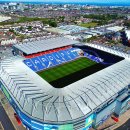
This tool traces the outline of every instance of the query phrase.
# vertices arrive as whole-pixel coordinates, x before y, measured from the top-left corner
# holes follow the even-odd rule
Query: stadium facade
[[[130,108],[130,98],[129,94],[130,84],[130,56],[124,53],[113,50],[110,48],[103,47],[98,45],[89,44],[83,45],[75,41],[66,38],[60,37],[55,38],[46,40],[29,43],[25,43],[13,46],[13,51],[14,57],[6,59],[0,63],[0,86],[2,91],[5,95],[22,122],[27,129],[34,130],[87,130],[92,127],[95,128],[99,126],[114,114],[117,118],[127,110]],[[37,72],[51,68],[63,64],[73,61],[80,57],[85,57],[92,60],[98,64],[102,64],[107,67],[105,67],[100,70],[89,73],[89,75],[78,80],[65,86],[60,87],[55,87],[39,76]],[[84,52],[84,55],[83,55],[79,52]]]

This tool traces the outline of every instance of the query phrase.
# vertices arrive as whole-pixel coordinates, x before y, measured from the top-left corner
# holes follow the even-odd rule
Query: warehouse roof
[[[127,36],[128,40],[130,40],[130,30],[127,30],[125,31]]]
[[[125,27],[122,26],[115,26],[111,27],[109,27],[106,29],[114,32],[122,31],[121,30]]]
[[[69,32],[70,34],[74,33],[78,33],[83,31],[87,31],[89,29],[87,28],[75,25],[64,25],[66,26],[61,26],[57,28],[63,30],[64,30]]]

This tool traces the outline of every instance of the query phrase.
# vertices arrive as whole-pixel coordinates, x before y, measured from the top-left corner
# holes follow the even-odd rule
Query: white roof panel
[[[2,61],[0,65],[0,79],[10,94],[21,110],[23,112],[33,119],[43,122],[49,123],[53,122],[54,123],[69,122],[80,119],[87,116],[89,114],[95,109],[104,103],[105,103],[111,99],[120,91],[125,87],[130,84],[130,59],[127,58],[119,62],[104,69],[82,79],[63,88],[55,88],[48,83],[40,77],[23,63],[23,59],[20,57],[17,58],[15,57],[8,60]],[[110,51],[108,48],[105,50]]]
[[[14,47],[27,54],[31,54],[40,52],[53,49],[56,48],[57,48],[70,45],[75,44],[80,42],[69,39],[65,37],[55,37],[57,38],[46,39],[38,41],[34,41],[26,43],[18,44],[14,45]]]

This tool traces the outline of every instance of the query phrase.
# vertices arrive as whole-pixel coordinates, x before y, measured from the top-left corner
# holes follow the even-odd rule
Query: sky
[[[0,0],[1,1],[11,1],[9,2],[13,1],[17,1],[30,2],[72,2],[70,3],[75,2],[76,2],[79,3],[77,2],[84,3],[123,3],[123,4],[127,3],[125,4],[130,3],[130,0]]]

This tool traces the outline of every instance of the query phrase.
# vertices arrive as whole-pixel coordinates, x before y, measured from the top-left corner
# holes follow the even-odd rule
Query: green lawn
[[[94,22],[90,22],[88,23],[81,23],[80,26],[88,28],[89,27],[93,27],[97,26],[98,23]]]
[[[97,64],[97,63],[86,58],[82,58],[78,59],[74,61],[64,64],[63,64],[59,66],[53,67],[55,68],[50,68],[50,69],[39,72],[38,71],[39,76],[40,76],[48,82],[51,82],[56,80],[60,78],[62,78],[73,73],[81,70],[91,66],[95,64]]]

